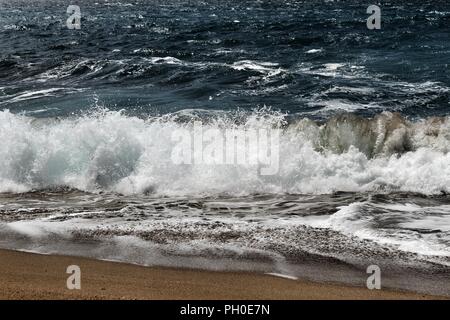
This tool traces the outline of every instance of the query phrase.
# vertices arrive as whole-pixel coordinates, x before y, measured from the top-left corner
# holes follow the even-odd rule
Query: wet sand
[[[286,279],[268,275],[240,272],[220,272],[154,267],[148,267],[76,257],[34,254],[0,249],[0,299],[196,299],[360,299],[427,299],[440,298],[421,294],[383,290],[369,290],[363,287],[351,287],[343,285],[314,283],[307,281]],[[78,265],[81,269],[81,290],[67,290],[66,282],[69,275],[65,271],[69,265]]]

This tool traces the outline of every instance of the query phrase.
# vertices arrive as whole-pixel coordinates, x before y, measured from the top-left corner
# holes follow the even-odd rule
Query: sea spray
[[[288,120],[279,114],[268,111],[260,111],[222,115],[221,113],[206,116],[204,123],[205,129],[234,129],[244,130],[279,129],[279,169],[276,175],[261,176],[253,163],[207,164],[203,163],[181,164],[173,163],[171,156],[176,145],[171,136],[178,130],[193,130],[193,123],[198,117],[188,113],[167,115],[144,119],[126,115],[122,112],[104,111],[84,116],[44,121],[44,125],[33,119],[6,111],[0,112],[0,192],[12,192],[66,186],[91,192],[108,191],[129,194],[152,192],[161,195],[288,193],[305,193],[320,194],[341,191],[399,190],[433,194],[450,191],[450,127],[448,118],[430,118],[413,123],[393,113],[383,113],[371,119],[365,119],[352,115],[337,116],[324,123],[317,123],[304,118]]]

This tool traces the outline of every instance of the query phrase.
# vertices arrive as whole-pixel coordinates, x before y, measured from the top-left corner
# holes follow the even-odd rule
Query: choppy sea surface
[[[226,270],[246,270],[365,285],[367,265],[381,266],[384,286],[450,296],[450,3],[443,1],[381,1],[381,30],[367,29],[366,1],[184,1],[170,0],[76,1],[81,10],[81,30],[70,30],[66,27],[68,1],[50,0],[17,1],[0,0],[0,247],[47,253],[72,254],[141,264]],[[279,129],[279,169],[275,175],[261,175],[257,166],[249,164],[175,164],[171,157],[174,148],[173,131],[190,129],[200,120],[207,129]]]

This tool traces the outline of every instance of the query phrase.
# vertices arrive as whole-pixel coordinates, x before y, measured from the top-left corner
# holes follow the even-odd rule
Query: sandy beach
[[[75,257],[48,255],[43,255],[5,250],[0,250],[0,299],[196,299],[309,299],[428,299],[441,298],[419,294],[386,290],[371,290],[361,287],[351,287],[333,284],[320,284],[307,281],[286,279],[268,275],[232,272],[216,272],[141,266]],[[78,265],[81,269],[81,290],[67,290],[66,283],[67,277],[66,268],[70,265]]]

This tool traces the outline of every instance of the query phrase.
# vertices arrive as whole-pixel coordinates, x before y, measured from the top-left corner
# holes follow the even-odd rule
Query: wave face
[[[281,114],[261,110],[250,113],[216,113],[202,118],[197,114],[187,111],[159,117],[143,119],[105,110],[81,117],[61,119],[38,120],[4,111],[0,113],[0,137],[2,152],[0,156],[0,192],[18,192],[59,187],[68,187],[91,192],[108,191],[126,194],[151,193],[161,195],[209,195],[220,194],[243,195],[263,193],[281,194],[286,193],[309,194],[323,194],[338,191],[405,191],[433,194],[450,193],[450,118],[431,118],[416,122],[410,122],[396,114],[384,113],[372,119],[365,119],[349,114],[335,117],[322,124],[306,119],[288,120]],[[172,159],[172,153],[178,142],[171,137],[176,130],[184,129],[192,133],[194,121],[203,120],[204,130],[279,128],[280,132],[279,143],[279,170],[275,175],[265,176],[259,174],[257,165],[247,164],[176,164]],[[223,145],[224,154],[235,146]],[[205,147],[213,142],[203,141]]]

